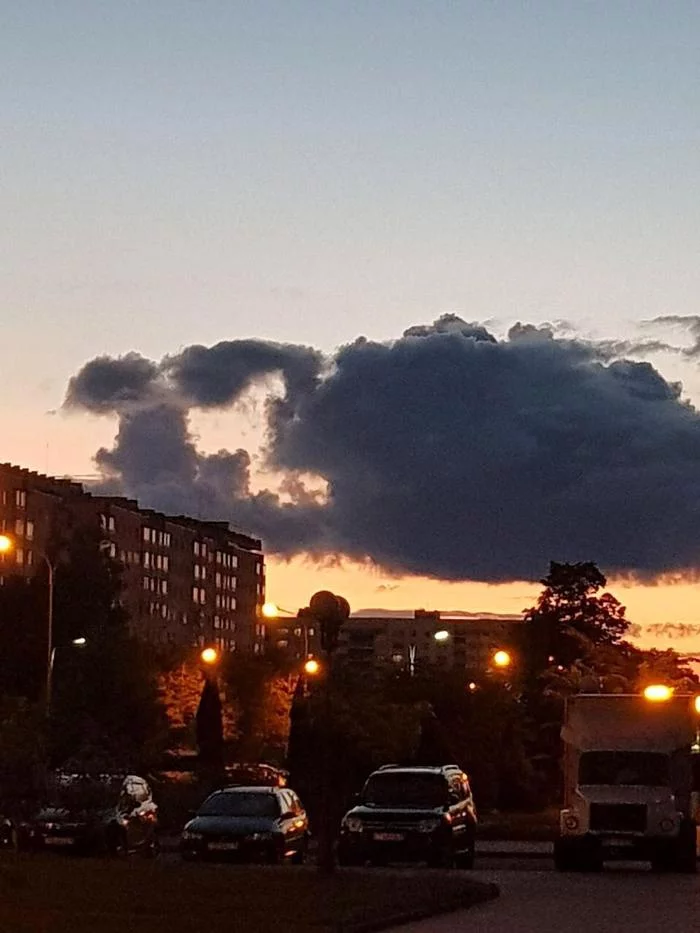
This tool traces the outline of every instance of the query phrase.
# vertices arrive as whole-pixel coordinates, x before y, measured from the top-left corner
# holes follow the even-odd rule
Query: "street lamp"
[[[434,633],[434,640],[439,643],[443,643],[450,639],[450,633],[446,630],[439,630]]]
[[[51,651],[50,660],[51,681],[53,678],[53,671],[55,662],[55,658],[57,650],[62,650],[62,648],[77,647],[75,648],[85,647],[87,644],[87,640],[83,635],[72,640],[68,645],[62,646],[53,646]],[[50,711],[51,705],[51,696],[48,696],[47,701],[47,711]]]
[[[646,687],[643,692],[645,699],[652,702],[664,702],[669,700],[673,696],[674,688],[663,684],[653,684]]]
[[[512,663],[512,657],[508,651],[500,649],[493,654],[492,660],[494,665],[498,668],[502,669],[509,668]]]
[[[55,566],[45,552],[35,548],[37,553],[45,563],[48,571],[48,596],[47,619],[47,643],[46,666],[46,712],[50,710],[51,703],[53,660],[53,627],[54,605],[54,586]],[[1,534],[0,539],[0,554],[6,554],[15,549],[15,540],[7,534]]]
[[[320,671],[321,668],[319,663],[315,658],[310,658],[305,662],[304,666],[304,670],[305,674],[312,676],[316,676]]]
[[[219,659],[219,653],[214,647],[207,647],[202,650],[200,654],[200,658],[203,663],[209,666],[215,665]]]

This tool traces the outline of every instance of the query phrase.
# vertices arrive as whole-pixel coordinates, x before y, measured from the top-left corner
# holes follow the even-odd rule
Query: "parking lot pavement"
[[[501,893],[498,899],[465,911],[440,916],[401,928],[401,933],[531,933],[657,933],[664,928],[679,933],[697,933],[700,927],[695,909],[700,893],[700,875],[654,875],[643,865],[617,864],[598,874],[560,874],[551,867],[536,867],[538,863],[533,860],[509,868],[479,869],[473,872],[474,879],[498,883]]]

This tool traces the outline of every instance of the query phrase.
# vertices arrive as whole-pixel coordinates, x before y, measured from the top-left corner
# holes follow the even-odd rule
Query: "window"
[[[22,548],[17,548],[15,553],[16,555],[16,563],[21,566],[24,565],[25,560],[24,551]]]
[[[163,595],[167,595],[168,589],[168,585],[167,580],[162,580],[160,581],[161,587],[161,592]]]
[[[166,555],[164,555],[162,561],[163,559],[163,569],[166,574],[169,570],[169,557]]]
[[[215,577],[215,584],[217,588],[221,588],[222,582],[222,577],[220,572],[216,572]]]
[[[33,553],[33,551],[29,550],[26,553],[26,565],[28,566],[32,566],[34,562]]]
[[[27,495],[25,490],[15,490],[15,506],[20,509],[26,508],[26,499]]]
[[[18,518],[15,522],[15,534],[20,537],[24,537],[24,519]]]
[[[108,521],[108,529],[110,532],[114,532],[116,530],[116,526],[115,519],[113,516],[109,516]]]
[[[117,558],[117,547],[116,543],[112,542],[111,541],[109,548],[109,556],[113,559]]]
[[[34,521],[27,521],[26,525],[25,536],[27,540],[31,541],[34,537]]]
[[[146,542],[150,542],[151,538],[151,532],[150,528],[144,526],[143,531],[143,540]]]
[[[143,578],[143,589],[147,592],[150,588],[149,577],[145,576]]]
[[[196,540],[193,545],[193,551],[195,556],[200,556],[200,543]]]
[[[148,568],[150,569],[152,565],[150,552],[146,551],[143,555],[143,564],[144,568]]]

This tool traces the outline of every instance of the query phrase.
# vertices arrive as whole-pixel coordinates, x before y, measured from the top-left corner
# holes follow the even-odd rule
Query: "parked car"
[[[158,849],[157,833],[158,811],[148,784],[143,778],[133,775],[106,774],[95,776],[72,774],[55,774],[52,779],[45,799],[33,818],[21,822],[17,828],[17,847],[26,850],[60,850],[91,854],[98,853],[121,854],[139,851],[147,855],[155,855]]]
[[[248,787],[227,787],[212,794],[203,803],[192,820],[185,825],[181,839],[181,852],[184,859],[220,858],[277,863],[290,859],[293,863],[302,863],[307,855],[309,833],[307,815],[297,795],[290,788],[252,786]]]
[[[433,867],[448,867],[456,864],[465,868],[473,868],[477,816],[468,776],[456,765],[431,767],[384,766],[369,776],[356,804],[342,819],[338,853],[340,863],[346,865],[385,864],[389,862],[424,861]]]

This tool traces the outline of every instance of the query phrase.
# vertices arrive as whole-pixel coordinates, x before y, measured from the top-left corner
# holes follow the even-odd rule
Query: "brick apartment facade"
[[[92,496],[78,483],[49,477],[8,464],[0,464],[0,530],[12,536],[16,544],[11,554],[0,556],[0,580],[13,573],[29,577],[39,570],[58,528],[76,526],[99,529],[104,547],[123,566],[123,602],[136,635],[155,643],[186,645],[216,645],[222,649],[261,653],[265,643],[265,626],[259,614],[265,595],[265,573],[261,542],[231,529],[227,523],[207,522],[183,516],[171,516],[139,507],[136,501],[119,497]]]

